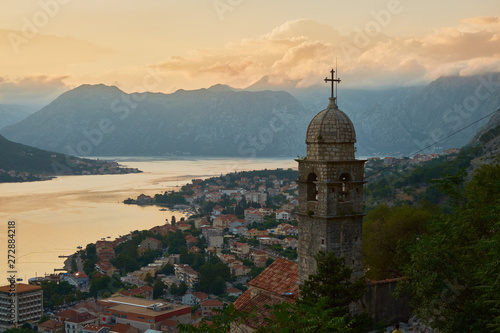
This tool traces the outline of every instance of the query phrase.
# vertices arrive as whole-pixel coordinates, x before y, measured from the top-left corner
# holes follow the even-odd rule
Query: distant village
[[[56,163],[57,153],[50,156],[53,160],[53,168],[52,172],[32,172],[13,170],[8,170],[0,168],[0,182],[16,182],[39,181],[54,179],[58,175],[95,175],[118,174],[138,173],[142,172],[136,168],[128,168],[122,167],[115,161],[94,160],[75,158],[69,158],[67,161],[67,165],[60,165],[57,161]]]

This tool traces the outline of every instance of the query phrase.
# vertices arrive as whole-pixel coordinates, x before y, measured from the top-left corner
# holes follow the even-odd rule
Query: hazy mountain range
[[[25,106],[19,105],[4,104],[0,104],[0,129],[10,125],[15,124],[26,118],[28,116],[36,111],[36,110]]]
[[[314,115],[327,106],[330,91],[328,85],[297,90],[294,85],[274,86],[264,78],[244,91],[221,85],[193,91],[180,90],[171,94],[151,93],[127,94],[117,88],[103,85],[84,85],[63,94],[47,106],[18,123],[0,130],[1,134],[13,141],[53,151],[83,156],[114,156],[187,154],[211,156],[293,156],[305,154],[305,136],[307,125]],[[339,89],[339,107],[349,115],[355,125],[358,141],[358,155],[409,155],[457,131],[459,133],[433,146],[438,149],[463,146],[490,117],[485,117],[500,107],[500,74],[494,73],[481,76],[441,78],[427,85],[378,90]],[[484,117],[484,119],[464,129],[468,125]]]

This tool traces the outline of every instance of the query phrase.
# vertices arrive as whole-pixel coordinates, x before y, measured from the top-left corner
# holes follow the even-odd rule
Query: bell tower
[[[298,248],[299,284],[303,283],[309,275],[315,273],[317,268],[314,256],[318,251],[328,252],[333,251],[338,257],[345,257],[345,262],[353,271],[353,277],[359,277],[362,273],[362,227],[364,199],[363,192],[365,160],[356,160],[355,155],[355,148],[356,136],[354,127],[348,116],[337,107],[337,99],[334,95],[334,84],[340,83],[340,79],[334,77],[335,72],[332,68],[331,78],[325,78],[325,82],[331,82],[332,92],[327,108],[316,115],[309,124],[306,137],[307,153],[306,157],[298,159],[299,205],[299,244]]]

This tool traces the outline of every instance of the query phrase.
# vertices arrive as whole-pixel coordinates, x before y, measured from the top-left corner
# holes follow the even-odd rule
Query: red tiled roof
[[[207,299],[208,299],[208,295],[206,293],[200,292],[193,292],[192,295],[201,301],[203,301]]]
[[[74,310],[70,309],[67,309],[56,315],[59,317],[65,318],[68,319],[74,317],[78,312]]]
[[[284,293],[293,293],[293,298],[297,298],[299,289],[297,284],[298,278],[298,263],[282,258],[278,258],[260,274],[255,278],[249,282],[249,285],[266,291],[274,294],[280,296]]]
[[[291,299],[285,299],[280,297],[276,297],[270,294],[264,293],[259,293],[255,296],[251,298],[251,291],[247,290],[235,301],[234,305],[237,310],[249,313],[255,310],[255,315],[248,319],[244,324],[255,329],[264,326],[265,323],[264,318],[267,318],[271,316],[270,311],[266,306],[272,306],[281,303],[285,301],[291,302]]]
[[[60,327],[62,327],[64,324],[60,322],[52,320],[50,320],[50,319],[38,325],[45,328],[46,328],[50,330]]]
[[[83,272],[78,272],[74,274],[76,278],[88,278],[88,276]]]
[[[201,306],[221,306],[224,304],[221,301],[217,300],[205,300],[200,303]]]
[[[242,291],[236,288],[232,287],[230,289],[229,287],[226,291],[229,293],[235,293],[242,292]]]
[[[87,312],[80,312],[82,313],[77,313],[76,315],[72,317],[67,320],[69,322],[76,323],[80,323],[91,320],[97,319],[97,317]]]
[[[152,292],[153,290],[153,288],[151,286],[147,285],[140,287],[139,289],[143,291],[144,292]]]
[[[124,333],[128,332],[131,327],[131,324],[127,323],[128,324],[124,324],[118,323],[119,324],[115,324],[110,330],[110,332],[113,332]]]
[[[30,291],[41,290],[41,287],[36,285],[32,285],[21,283],[16,283],[15,285],[15,289],[14,293],[20,293]],[[0,291],[8,293],[11,292],[10,289],[10,285],[8,285],[0,287]]]

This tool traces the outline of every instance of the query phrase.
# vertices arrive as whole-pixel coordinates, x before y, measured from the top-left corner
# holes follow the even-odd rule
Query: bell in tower
[[[331,78],[325,78],[326,82],[332,82],[332,93],[327,108],[316,115],[311,121],[308,127],[306,136],[307,156],[298,160],[299,204],[299,245],[298,249],[299,271],[299,283],[302,284],[310,274],[316,273],[316,262],[313,256],[319,251],[329,252],[333,251],[338,257],[345,257],[345,262],[353,271],[353,277],[358,278],[362,273],[362,228],[364,197],[363,198],[364,168],[365,160],[356,160],[355,155],[355,148],[356,136],[354,127],[348,116],[338,108],[334,94],[334,84],[340,83],[340,79],[334,77],[335,72],[332,68]]]

